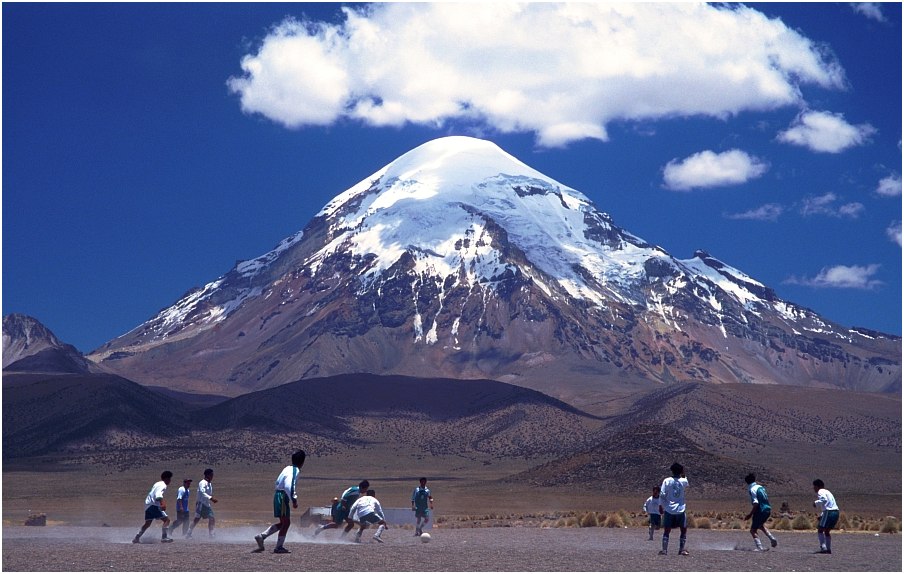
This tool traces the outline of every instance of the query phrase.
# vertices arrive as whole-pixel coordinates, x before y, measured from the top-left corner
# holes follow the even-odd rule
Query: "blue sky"
[[[192,289],[225,274],[239,259],[255,258],[303,227],[329,200],[408,150],[436,137],[457,134],[488,138],[529,165],[587,195],[620,226],[684,260],[700,248],[773,288],[780,296],[843,324],[901,334],[901,191],[902,61],[901,4],[780,3],[716,6],[684,4],[510,5],[391,4],[342,10],[339,4],[64,4],[3,3],[2,312],[34,315],[64,340],[87,352],[136,326]]]

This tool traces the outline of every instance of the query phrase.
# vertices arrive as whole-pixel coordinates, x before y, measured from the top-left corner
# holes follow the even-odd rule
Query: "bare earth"
[[[769,552],[755,553],[747,531],[689,530],[688,539],[689,556],[677,556],[677,531],[673,532],[669,556],[659,556],[661,535],[648,542],[646,530],[635,528],[490,528],[434,529],[432,542],[424,545],[409,530],[394,528],[384,534],[385,544],[374,543],[366,531],[363,545],[340,540],[337,532],[328,532],[316,539],[310,538],[311,528],[291,529],[286,544],[292,554],[273,555],[274,536],[268,539],[265,553],[254,553],[253,535],[261,529],[250,527],[217,529],[217,539],[210,540],[200,524],[192,541],[179,538],[172,544],[160,544],[160,528],[155,524],[144,536],[141,544],[130,544],[136,528],[55,526],[41,527],[7,526],[3,528],[3,571],[451,571],[902,571],[902,546],[900,534],[840,533],[833,536],[833,555],[819,555],[816,532],[778,532],[779,546]]]

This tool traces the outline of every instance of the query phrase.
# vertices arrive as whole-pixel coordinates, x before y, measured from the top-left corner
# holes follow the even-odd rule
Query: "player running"
[[[765,526],[765,522],[769,519],[771,512],[771,508],[765,488],[763,486],[756,483],[756,476],[753,472],[745,476],[745,481],[748,486],[748,492],[751,498],[752,508],[744,520],[752,519],[750,531],[755,543],[755,551],[765,551],[756,531],[762,530],[769,540],[772,548],[776,547],[778,543],[776,539]]]
[[[314,532],[315,537],[324,530],[339,528],[345,521],[346,526],[341,536],[344,537],[354,526],[354,522],[349,519],[350,508],[361,495],[366,492],[370,485],[368,480],[362,480],[359,485],[350,487],[343,492],[338,499],[334,499],[331,509],[331,514],[332,522],[317,527]]]
[[[296,484],[299,472],[305,461],[306,455],[305,450],[297,450],[291,457],[292,464],[285,467],[275,481],[275,491],[273,501],[273,508],[274,516],[280,520],[273,524],[265,531],[254,537],[258,547],[254,552],[264,552],[264,539],[272,534],[278,532],[277,544],[274,550],[274,554],[285,554],[291,552],[284,547],[286,535],[291,524],[290,515],[290,507],[297,509],[297,499]]]
[[[415,536],[420,536],[429,521],[429,513],[434,507],[434,500],[429,489],[426,486],[427,480],[424,476],[419,479],[419,486],[414,489],[412,494],[411,501],[412,509],[415,513],[416,523]]]
[[[375,491],[372,489],[366,491],[365,495],[358,498],[349,510],[349,518],[359,524],[359,529],[355,536],[354,542],[360,543],[362,534],[369,524],[378,524],[379,526],[373,537],[375,541],[382,543],[383,541],[381,537],[382,533],[387,527],[380,502],[375,497]]]

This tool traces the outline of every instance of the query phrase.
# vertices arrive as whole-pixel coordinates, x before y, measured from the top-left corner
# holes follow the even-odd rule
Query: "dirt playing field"
[[[178,536],[173,544],[160,544],[160,528],[156,525],[147,531],[140,545],[130,543],[137,528],[69,527],[3,527],[3,571],[518,571],[902,571],[902,546],[900,534],[840,533],[833,535],[833,555],[813,554],[819,548],[815,532],[779,532],[777,549],[755,553],[748,532],[689,530],[687,556],[679,556],[677,531],[673,532],[669,555],[658,555],[662,542],[659,533],[649,542],[644,528],[489,528],[435,529],[430,543],[421,543],[410,530],[390,529],[384,535],[385,543],[375,543],[366,531],[362,545],[340,540],[338,532],[328,532],[313,540],[310,529],[292,528],[285,544],[292,554],[273,555],[274,538],[267,539],[265,553],[254,553],[253,535],[259,530],[251,527],[219,529],[213,541],[200,527],[191,541]]]

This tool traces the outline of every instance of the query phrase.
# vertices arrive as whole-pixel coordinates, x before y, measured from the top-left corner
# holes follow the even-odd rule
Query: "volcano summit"
[[[489,142],[467,137],[446,137],[429,142],[405,154],[329,202],[304,229],[257,259],[240,262],[229,273],[190,293],[143,324],[92,352],[88,357],[132,380],[181,390],[236,395],[311,377],[360,372],[458,378],[489,378],[526,386],[568,401],[578,395],[603,395],[616,386],[678,381],[733,382],[835,387],[867,391],[901,392],[901,338],[838,325],[809,310],[779,299],[772,289],[702,251],[683,261],[616,226],[581,193],[541,174]]]

